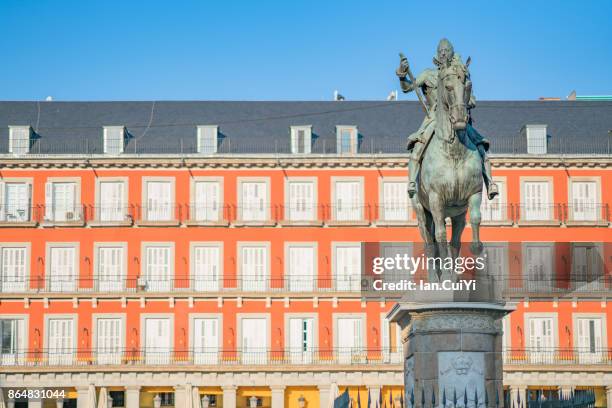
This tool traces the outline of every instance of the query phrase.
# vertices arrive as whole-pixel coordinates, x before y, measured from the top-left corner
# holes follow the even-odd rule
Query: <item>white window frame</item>
[[[556,275],[556,255],[555,251],[556,247],[553,243],[543,242],[523,242],[521,246],[522,266],[522,274],[525,287],[529,290],[544,291],[552,289],[557,284]],[[534,281],[530,279],[528,268],[527,252],[529,248],[547,248],[550,252],[550,263],[544,261],[544,264],[550,264],[550,277],[546,277],[541,281]]]
[[[189,313],[189,349],[193,354],[193,362],[196,364],[218,364],[219,357],[223,349],[223,313]],[[217,321],[217,333],[218,341],[216,353],[215,355],[201,355],[199,356],[195,353],[203,353],[200,351],[196,351],[195,346],[195,321],[199,319],[212,319]],[[198,361],[201,357],[203,361]]]
[[[601,204],[602,206],[601,177],[597,176],[571,176],[568,180],[568,192],[569,222],[593,222],[602,221],[602,211]],[[592,219],[581,219],[575,215],[577,215],[574,203],[574,195],[573,188],[574,183],[582,183],[580,182],[594,183],[595,185],[594,210],[593,208],[594,216]]]
[[[74,313],[75,314],[45,314],[44,319],[44,334],[43,338],[44,344],[44,349],[47,350],[47,357],[50,365],[72,365],[77,358],[78,336],[79,331],[78,322],[78,314]],[[69,358],[59,358],[56,364],[55,359],[60,356],[55,356],[49,355],[50,341],[50,320],[55,320],[60,319],[72,320],[72,334],[70,355],[66,353]]]
[[[408,179],[405,177],[394,177],[387,176],[383,177],[379,177],[379,212],[378,217],[380,221],[387,222],[407,222],[411,220],[412,209],[411,200],[408,195],[407,188],[408,190]],[[406,209],[406,216],[400,219],[394,219],[396,218],[389,219],[387,216],[387,212],[388,204],[385,199],[385,185],[389,183],[404,183],[406,187],[403,191],[405,195],[407,204]]]
[[[237,182],[237,193],[239,213],[238,221],[249,223],[265,223],[271,221],[271,182],[270,177],[238,177]],[[245,204],[243,198],[243,187],[245,183],[266,183],[266,195],[264,202],[263,219],[244,219],[244,208]]]
[[[271,348],[271,339],[272,335],[271,328],[271,317],[270,313],[236,313],[237,331],[237,347],[240,351],[242,364],[265,364],[268,359],[268,354]],[[265,319],[266,325],[265,329],[266,339],[265,352],[256,351],[254,355],[247,354],[243,349],[243,319]]]
[[[332,242],[332,268],[333,286],[335,290],[346,292],[357,292],[361,290],[361,272],[363,269],[363,258],[364,254],[361,242]],[[337,251],[341,248],[359,248],[360,252],[360,270],[356,280],[352,277],[350,281],[338,281],[338,260]]]
[[[46,179],[45,188],[45,213],[44,217],[46,222],[57,223],[74,222],[82,220],[81,193],[81,177],[50,177]],[[53,184],[61,184],[64,183],[74,183],[74,196],[73,201],[74,205],[73,214],[74,214],[72,219],[68,219],[68,217],[58,217],[55,213],[56,204],[54,198],[54,188]],[[67,218],[65,219],[59,219],[61,218]]]
[[[224,177],[193,176],[190,181],[190,214],[189,212],[190,221],[197,222],[219,222],[223,220],[225,216],[224,213]],[[217,205],[217,213],[216,218],[213,213],[212,217],[198,217],[198,206],[199,204],[197,200],[196,187],[197,183],[217,183],[219,191]],[[208,210],[206,206],[204,206],[205,215],[208,214]]]
[[[31,248],[31,242],[0,242],[0,280],[4,273],[4,264],[3,253],[5,248],[19,248],[25,250],[25,267],[24,276],[23,289],[17,288],[18,284],[12,285],[8,285],[4,282],[0,282],[0,293],[6,293],[25,292],[30,290]],[[4,290],[6,285],[10,289],[8,290]]]
[[[555,216],[554,211],[554,183],[552,177],[534,177],[528,176],[520,178],[520,201],[521,205],[520,218],[520,222],[535,223],[545,223],[553,221]],[[526,200],[526,183],[548,183],[548,196],[543,199],[542,205],[545,209],[541,210],[543,214],[542,218],[535,217],[528,215],[528,211],[539,211],[535,209],[528,210],[528,206]]]
[[[124,352],[126,349],[126,313],[92,313],[92,349],[95,354],[96,360],[98,364],[120,364],[123,362]],[[111,354],[111,356],[105,356],[105,358],[110,357],[111,362],[100,362],[100,357],[98,354],[98,321],[104,319],[116,319],[120,320],[120,344],[116,346],[117,351],[114,350],[103,353],[106,354]]]
[[[547,130],[547,125],[543,124],[525,124],[525,130],[527,145],[527,153],[529,154],[540,155],[547,154],[547,137],[548,139]],[[539,146],[539,144],[543,139],[543,144]],[[542,138],[541,132],[545,133]]]
[[[104,154],[111,155],[115,155],[123,153],[125,146],[126,130],[125,126],[104,126],[103,131],[103,148]],[[109,132],[113,132],[118,130],[120,133],[119,148],[117,152],[113,151],[109,151]]]
[[[25,364],[28,350],[28,332],[29,315],[25,314],[1,314],[0,319],[1,320],[17,321],[16,325],[18,330],[17,331],[16,348],[15,353],[9,353],[3,354],[0,348],[0,365],[20,365]],[[19,328],[24,332],[20,334]]]
[[[403,354],[403,346],[401,340],[401,326],[396,322],[390,321],[387,317],[387,313],[384,312],[380,314],[380,342],[381,356],[384,362],[396,362],[400,361]],[[392,338],[391,331],[391,326],[395,325],[394,335],[395,333],[394,339]],[[385,340],[389,340],[387,344],[385,344]]]
[[[578,348],[579,340],[579,336],[578,319],[585,319],[600,320],[601,332],[600,334],[601,338],[601,350],[591,353],[587,351],[579,349],[577,353],[578,355],[579,363],[584,364],[602,363],[607,357],[607,352],[605,351],[608,347],[607,330],[607,322],[606,313],[572,313],[573,337],[575,347]]]
[[[16,155],[22,155],[30,153],[33,131],[30,125],[11,125],[8,126],[9,130],[9,144],[8,149],[9,153]],[[16,131],[24,131],[28,132],[27,145],[25,149],[16,149],[15,143],[16,141],[16,137],[15,135]]]
[[[129,186],[129,177],[97,177],[96,180],[95,187],[96,207],[97,207],[95,216],[97,220],[102,220],[102,215],[103,211],[102,204],[102,197],[101,192],[103,183],[123,183],[123,192],[120,203],[118,203],[118,210],[120,210],[119,215],[121,215],[120,219],[105,221],[103,222],[110,222],[108,223],[126,221],[129,216],[128,208]]]
[[[243,291],[266,291],[270,289],[271,269],[271,243],[268,241],[243,241],[237,243],[238,255],[238,267],[240,283],[240,286]],[[243,267],[243,250],[246,248],[265,248],[265,278],[263,282],[244,282],[245,277]]]
[[[507,177],[494,177],[492,181],[498,185],[499,193],[493,200],[489,200],[486,194],[483,194],[481,204],[481,218],[483,223],[491,224],[495,224],[507,222],[509,220],[507,200]],[[483,192],[486,192],[486,188],[483,182]]]
[[[175,177],[167,176],[151,176],[142,178],[142,197],[143,219],[149,222],[161,222],[176,221],[176,216],[175,206],[176,204],[176,181]],[[168,209],[169,218],[157,219],[158,217],[153,216],[149,213],[152,211],[149,207],[148,201],[149,193],[148,189],[149,185],[148,182],[155,182],[170,183],[169,211]],[[163,208],[157,210],[163,214]]]
[[[198,125],[197,128],[197,152],[200,154],[214,154],[218,152],[218,125]],[[211,146],[213,151],[209,151],[204,148],[203,143],[207,131],[213,131],[211,136],[213,144]]]
[[[175,326],[174,313],[144,313],[140,315],[140,343],[141,347],[144,351],[141,357],[146,365],[154,364],[162,364],[166,365],[170,363],[175,350]],[[146,319],[165,319],[169,320],[169,350],[167,356],[161,356],[153,354],[153,361],[148,361],[146,345],[147,332],[146,323]]]
[[[292,364],[310,364],[313,362],[314,356],[319,346],[319,342],[318,317],[317,313],[284,313],[284,339],[285,349],[289,359]],[[310,350],[302,350],[296,351],[291,348],[291,342],[290,323],[291,319],[312,319],[312,343],[308,348]]]
[[[317,288],[318,284],[318,243],[316,242],[285,242],[284,269],[284,274],[286,285],[285,290],[289,292],[312,292]],[[292,248],[308,248],[312,250],[312,262],[313,268],[312,277],[309,281],[305,276],[298,275],[302,279],[294,279],[291,270],[291,265],[290,252]]]
[[[52,258],[51,256],[52,249],[57,248],[74,248],[74,263],[73,267],[74,271],[74,279],[72,282],[73,290],[68,290],[68,292],[78,291],[80,286],[80,242],[47,242],[46,246],[45,263],[45,278],[47,290],[51,292],[66,292],[65,287],[70,285],[70,281],[62,281],[58,281],[55,276],[52,282],[51,278]],[[59,284],[59,282],[62,282],[60,290],[52,290],[52,287]]]
[[[302,126],[291,126],[290,130],[291,136],[291,154],[310,154],[312,150],[312,125],[304,125]],[[304,131],[304,152],[299,152],[298,135],[300,131]]]
[[[367,333],[367,313],[333,313],[332,320],[333,318],[333,336],[334,354],[337,359],[337,363],[342,364],[350,364],[356,362],[365,362],[366,358],[368,344]],[[361,321],[360,325],[361,332],[359,349],[353,350],[341,350],[339,343],[339,319],[357,319]]]
[[[354,177],[343,177],[331,176],[332,206],[332,222],[345,222],[345,223],[362,222],[365,220],[365,210],[364,197],[365,191],[364,177],[360,176]],[[355,211],[357,216],[355,219],[348,217],[351,219],[340,219],[338,216],[338,208],[337,183],[341,182],[356,182],[359,184],[358,201],[353,205],[357,207]],[[351,206],[349,202],[348,207],[350,212]]]
[[[103,292],[108,291],[101,287],[100,266],[100,260],[101,262],[99,251],[104,248],[121,248],[123,255],[121,262],[119,274],[120,280],[117,289],[110,289],[111,292],[116,291],[123,291],[126,287],[128,264],[127,257],[128,259],[128,246],[127,242],[94,242],[94,252],[93,256],[94,260],[94,270],[95,282],[97,290]]]
[[[221,290],[223,286],[224,258],[224,241],[191,241],[189,245],[190,251],[190,277],[193,283],[191,289],[197,291],[212,291],[216,292]],[[196,269],[195,254],[196,248],[202,248],[200,247],[218,248],[217,280],[213,285],[212,281],[209,285],[199,285],[196,279]]]
[[[140,276],[139,280],[146,282],[146,291],[153,292],[162,292],[171,291],[175,285],[175,242],[148,242],[142,242],[141,247],[141,261]],[[167,284],[167,290],[164,282],[159,282],[153,281],[149,282],[149,278],[147,270],[149,260],[147,258],[148,248],[169,248],[169,261],[168,272],[169,278]]]
[[[0,178],[0,222],[27,222],[33,219],[32,209],[33,189],[33,178]],[[25,203],[19,203],[16,209],[12,211],[8,211],[7,195],[7,185],[11,185],[13,184],[21,184],[26,186],[27,202]],[[11,215],[11,219],[9,220],[9,214],[16,210],[17,212],[23,208],[25,208],[26,212],[22,217]]]
[[[284,196],[285,204],[284,218],[290,222],[314,222],[319,218],[318,209],[318,177],[287,177],[285,180],[285,192]],[[311,216],[306,219],[300,219],[300,217],[292,217],[293,211],[291,207],[291,183],[308,183],[312,184],[313,194],[313,201],[309,204],[305,202],[305,206],[311,206]],[[296,216],[298,213],[296,210]]]
[[[357,126],[351,125],[336,125],[336,150],[338,155],[349,155],[358,153],[358,130]],[[351,145],[350,148],[350,152],[342,152],[342,134],[345,130],[350,132],[350,141]]]
[[[558,314],[555,312],[549,312],[547,313],[524,313],[525,341],[526,346],[529,351],[528,353],[528,357],[531,362],[538,363],[553,363],[555,360],[555,351],[558,347],[559,338],[558,331]],[[542,352],[535,350],[535,346],[531,344],[531,327],[530,320],[532,319],[552,319],[551,334],[553,344],[552,345],[552,350]]]

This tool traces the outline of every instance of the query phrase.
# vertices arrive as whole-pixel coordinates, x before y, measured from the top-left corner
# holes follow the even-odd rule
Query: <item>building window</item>
[[[314,244],[289,244],[287,247],[287,255],[288,259],[286,259],[288,288],[289,290],[298,292],[302,291],[313,291],[316,277],[316,250]]]
[[[50,182],[46,183],[45,198],[45,220],[53,222],[66,222],[77,221],[81,219],[80,205],[78,204],[77,191],[77,182],[61,182]]]
[[[603,347],[603,342],[602,319],[594,317],[580,317],[576,319],[577,331],[576,335],[577,339],[578,356],[580,364],[592,364],[602,362],[606,356],[607,352]]]
[[[266,364],[268,359],[268,323],[266,318],[241,318],[241,340],[242,362],[245,364]]]
[[[291,129],[291,152],[295,154],[306,154],[311,153],[312,135],[312,131],[311,126],[292,126]]]
[[[109,391],[109,396],[112,400],[112,407],[125,407],[125,392],[123,391]]]
[[[170,221],[174,219],[173,196],[173,183],[170,181],[146,181],[145,185],[146,189],[145,206],[146,207],[144,212],[147,221]]]
[[[0,221],[13,222],[25,222],[31,220],[31,184],[22,182],[6,182],[0,181]]]
[[[388,181],[382,180],[382,198],[381,219],[387,221],[407,221],[409,218],[409,199],[407,191],[408,185],[407,181]]]
[[[334,192],[333,215],[333,219],[337,221],[359,221],[363,219],[362,190],[362,185],[360,181],[343,180],[334,182]]]
[[[597,221],[599,217],[599,210],[597,201],[598,193],[598,185],[596,181],[571,181],[571,191],[570,212],[569,216],[571,221]]]
[[[197,135],[197,152],[203,154],[213,154],[217,152],[218,146],[218,126],[198,126]]]
[[[170,291],[172,287],[173,271],[173,256],[172,252],[173,248],[169,245],[147,245],[145,248],[144,271],[144,282],[141,282],[147,291],[160,292]]]
[[[556,282],[553,279],[553,265],[554,261],[553,256],[553,246],[549,244],[542,244],[530,243],[524,245],[523,258],[523,269],[528,291],[536,292],[547,291],[554,287]]]
[[[219,319],[215,318],[200,318],[198,317],[193,319],[192,324],[194,330],[193,337],[193,348],[194,364],[217,364],[219,359],[219,346],[220,342],[219,323]]]
[[[285,217],[290,221],[315,221],[317,216],[316,212],[315,183],[312,181],[299,181],[291,180],[287,182],[288,188],[288,200]]]
[[[96,319],[96,356],[98,364],[121,364],[122,358],[123,341],[122,336],[122,319],[117,317],[105,317]]]
[[[552,214],[553,206],[551,202],[551,184],[547,181],[525,181],[523,184],[523,192],[522,219],[525,221],[547,221],[552,219]]]
[[[77,248],[74,246],[51,246],[48,250],[48,257],[47,261],[48,267],[48,274],[47,278],[49,290],[55,292],[72,292],[76,291],[77,285]]]
[[[269,272],[269,252],[267,244],[251,244],[240,247],[241,267],[241,279],[243,291],[264,291],[268,288]]]
[[[197,244],[192,246],[192,269],[191,274],[194,282],[193,289],[199,291],[219,291],[221,255],[221,247],[218,245],[203,245]]]
[[[10,292],[23,292],[27,290],[27,274],[29,258],[28,257],[28,251],[26,247],[0,246],[0,271],[1,275],[0,286],[1,292],[7,293]]]
[[[74,319],[70,318],[49,318],[47,322],[48,356],[48,361],[50,365],[71,365],[75,356]]]
[[[527,142],[527,154],[547,154],[547,125],[532,125],[534,124],[525,126]]]
[[[312,363],[314,350],[314,318],[306,318],[296,317],[289,319],[288,335],[289,341],[289,346],[287,351],[289,354],[290,362],[293,364],[308,364]]]
[[[193,183],[194,189],[194,201],[192,205],[192,213],[191,218],[195,221],[205,221],[216,222],[222,220],[221,205],[222,207],[221,184],[219,181],[196,181]]]
[[[20,350],[25,339],[21,336],[25,336],[24,327],[24,319],[0,319],[0,357],[2,364],[15,364],[20,353],[24,353],[24,350]]]
[[[355,362],[359,362],[364,358],[363,351],[363,323],[361,318],[355,317],[344,317],[340,318],[337,318],[336,324],[337,334],[337,342],[336,346],[338,359],[340,364],[350,364]]]
[[[125,182],[116,180],[108,180],[106,181],[99,181],[99,207],[97,212],[99,220],[104,222],[125,221],[129,217],[127,210],[126,199],[127,191]]]
[[[505,192],[505,182],[503,181],[496,180],[499,189],[499,193],[493,200],[489,200],[485,193],[483,194],[481,204],[481,217],[482,221],[487,222],[503,221],[507,220],[507,212]],[[486,188],[483,184],[483,192],[487,191]]]
[[[601,289],[602,282],[600,280],[603,274],[602,269],[604,256],[603,251],[597,244],[587,243],[573,243],[571,248],[572,252],[572,279],[573,289],[585,291]]]
[[[17,155],[26,154],[30,152],[31,142],[32,130],[30,126],[9,126],[9,152]]]
[[[123,153],[124,149],[126,131],[124,126],[105,126],[103,131],[104,145],[104,153],[112,155]]]
[[[268,183],[265,181],[243,181],[238,185],[240,186],[241,210],[241,221],[265,221],[269,219]]]
[[[126,257],[124,246],[115,246],[111,244],[104,244],[97,247],[96,259],[97,279],[97,289],[101,292],[118,292],[124,289]]]
[[[358,149],[358,132],[356,127],[352,126],[336,126],[337,140],[337,150],[338,154],[353,154],[357,153]]]
[[[144,319],[144,358],[146,364],[169,364],[171,353],[171,340],[173,336],[171,325],[171,319],[166,317],[148,317]],[[166,404],[162,400],[162,405],[173,405],[169,400],[174,398],[174,393],[159,393],[160,397],[166,398]],[[162,394],[171,394],[165,397],[162,397]]]
[[[361,287],[361,267],[362,259],[361,244],[338,244],[334,246],[335,277],[336,289],[339,291],[359,291]]]
[[[552,363],[555,361],[554,338],[553,330],[554,326],[552,317],[527,317],[528,335],[527,341],[526,341],[529,352],[529,360],[534,363]]]
[[[160,396],[161,402],[161,406],[174,406],[175,404],[175,394],[172,392],[162,392],[158,394]]]

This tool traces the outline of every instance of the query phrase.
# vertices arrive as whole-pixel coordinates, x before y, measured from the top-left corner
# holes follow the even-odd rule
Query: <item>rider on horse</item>
[[[434,113],[436,106],[436,91],[438,80],[438,69],[426,69],[412,82],[406,78],[410,66],[405,58],[401,60],[400,66],[396,71],[403,92],[407,93],[420,88],[425,97],[428,112],[419,129],[408,137],[407,149],[411,154],[409,165],[409,181],[408,192],[411,198],[417,191],[416,177],[420,167],[420,162],[426,147],[435,130],[435,120]],[[471,125],[471,114],[466,129],[467,135],[477,147],[483,163],[483,176],[489,200],[493,199],[498,193],[498,187],[492,180],[491,167],[487,152],[489,148],[489,141],[480,135]],[[434,63],[438,66],[442,64],[457,64],[465,67],[467,74],[467,69],[462,62],[460,56],[454,53],[453,45],[446,39],[442,39],[439,43],[437,50],[437,55],[434,59]],[[468,112],[475,107],[475,99],[470,88],[470,96],[467,104]]]

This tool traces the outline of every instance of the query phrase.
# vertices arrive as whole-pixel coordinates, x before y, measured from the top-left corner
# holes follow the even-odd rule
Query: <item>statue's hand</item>
[[[400,78],[402,79],[406,77],[408,73],[409,69],[409,64],[407,59],[401,52],[400,54],[400,65],[396,70],[396,75]]]

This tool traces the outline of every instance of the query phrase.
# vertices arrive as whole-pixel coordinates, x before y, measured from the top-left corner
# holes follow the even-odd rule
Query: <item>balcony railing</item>
[[[334,223],[370,223],[373,219],[373,213],[371,204],[365,204],[348,202],[346,203],[336,203],[328,206],[328,221]]]
[[[22,223],[29,222],[33,220],[38,218],[38,213],[36,207],[32,207],[28,205],[9,205],[5,204],[0,206],[0,223]]]
[[[512,366],[513,365],[612,365],[612,348],[582,348],[578,347],[572,348],[534,348],[507,349],[503,351],[503,359],[504,365]]]
[[[599,223],[597,224],[607,223],[610,219],[609,208],[607,204],[593,203],[572,203],[564,205],[564,222],[569,223]]]
[[[88,350],[70,348],[66,349],[47,349],[39,351],[22,351],[8,352],[0,354],[0,366],[47,367],[66,367],[111,366],[121,365],[126,366],[154,365],[173,366],[213,366],[218,367],[251,365],[284,366],[387,365],[391,364],[400,365],[402,360],[402,351],[387,349],[343,348],[325,349],[313,348],[274,350],[259,348],[240,349],[194,348],[173,351],[169,348],[112,348]]]
[[[612,292],[612,275],[601,275],[589,280],[584,279],[568,278],[535,279],[523,278],[506,278],[499,281],[505,295],[512,297],[514,295],[558,294],[577,293],[601,293],[603,294]]]
[[[555,224],[560,223],[564,220],[563,206],[560,204],[538,203],[522,203],[514,205],[514,213],[515,222],[529,224],[544,224],[551,223]]]
[[[135,218],[136,210],[135,206],[131,205],[118,205],[114,206],[84,206],[85,220],[89,222],[95,222],[103,224],[108,223],[108,224],[119,223],[127,223],[131,224]]]
[[[139,223],[177,223],[183,219],[182,214],[182,206],[171,203],[166,204],[148,205],[139,205],[135,206],[136,216],[136,221]]]
[[[84,207],[80,205],[76,205],[67,207],[58,206],[60,207],[52,206],[47,207],[43,205],[40,212],[43,222],[52,223],[82,223],[85,221],[84,216]]]
[[[208,205],[193,203],[185,207],[183,214],[183,221],[196,224],[201,223],[205,224],[210,223],[216,223],[227,222],[231,216],[231,206],[227,205],[222,205],[216,204]]]

